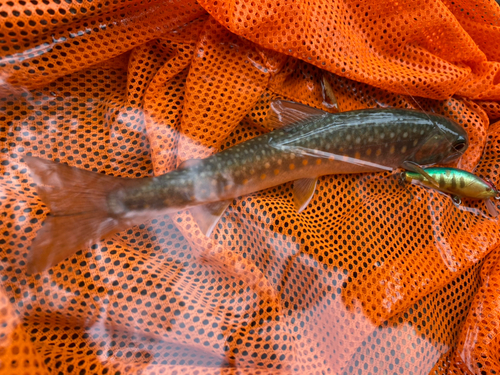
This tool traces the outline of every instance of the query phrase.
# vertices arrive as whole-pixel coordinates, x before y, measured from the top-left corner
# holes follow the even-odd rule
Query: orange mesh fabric
[[[45,375],[49,373],[43,363],[43,357],[40,353],[36,351],[34,346],[30,339],[30,335],[22,325],[15,311],[14,307],[8,300],[5,291],[0,290],[0,371],[5,374],[40,375]]]
[[[496,373],[500,367],[498,327],[500,318],[499,301],[499,277],[500,273],[498,248],[486,258],[481,274],[481,288],[475,297],[463,329],[459,338],[457,350],[452,362],[452,373]],[[498,157],[497,153],[499,148],[497,138],[500,134],[500,121],[491,126],[489,133],[490,141],[484,153],[484,159],[492,163],[498,163]]]
[[[204,237],[188,211],[160,217],[110,237],[80,251],[43,274],[27,276],[25,262],[31,242],[49,211],[39,199],[22,157],[26,153],[97,172],[124,177],[139,178],[167,173],[187,159],[204,157],[273,129],[267,121],[271,99],[287,98],[332,112],[384,107],[413,108],[452,117],[465,128],[472,144],[457,165],[499,184],[500,94],[498,82],[500,8],[495,1],[360,2],[350,1],[277,2],[265,1],[65,1],[0,2],[0,84],[0,282],[0,372],[7,374],[144,374],[419,373],[500,372],[495,330],[500,319],[496,310],[499,236],[499,222],[488,215],[483,202],[467,200],[458,208],[448,196],[416,186],[400,187],[397,173],[325,176],[321,178],[309,207],[299,215],[294,209],[290,183],[234,199],[209,238]],[[331,84],[336,100],[326,97],[324,78]]]
[[[177,1],[170,3],[159,1],[125,1],[115,7],[104,1],[98,3],[88,2],[72,2],[64,4],[59,1],[49,2],[22,2],[18,4],[8,1],[2,3],[2,37],[3,41],[2,56],[1,89],[8,92],[14,88],[28,88],[39,87],[50,82],[56,78],[66,75],[118,55],[159,36],[194,19],[205,12],[195,1]]]
[[[478,101],[477,103],[487,114],[491,120],[495,120],[500,119],[500,103],[498,102],[492,102]]]
[[[352,79],[395,92],[439,99],[444,99],[456,93],[474,98],[500,99],[499,77],[500,20],[498,4],[493,0],[469,1],[387,1],[375,3],[357,0],[331,1],[296,1],[276,4],[273,0],[251,0],[215,1],[201,0],[200,4],[216,19],[230,30],[263,46],[306,61],[321,68]]]

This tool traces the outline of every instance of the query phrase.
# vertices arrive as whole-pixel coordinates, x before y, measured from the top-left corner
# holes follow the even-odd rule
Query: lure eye
[[[458,142],[454,144],[453,145],[454,150],[459,152],[464,150],[466,146],[466,143],[462,141]]]

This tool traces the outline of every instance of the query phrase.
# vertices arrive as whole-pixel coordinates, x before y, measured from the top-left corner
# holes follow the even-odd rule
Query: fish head
[[[422,140],[419,146],[408,160],[416,163],[420,165],[445,164],[453,161],[461,157],[468,147],[469,141],[467,134],[463,128],[459,126],[456,122],[443,116],[435,115],[431,115],[434,125],[431,131]]]

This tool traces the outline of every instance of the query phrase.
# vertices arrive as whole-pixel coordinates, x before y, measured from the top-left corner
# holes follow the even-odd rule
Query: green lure
[[[462,198],[467,198],[484,200],[490,214],[495,217],[498,217],[498,212],[491,198],[500,199],[500,193],[492,183],[466,171],[454,168],[444,168],[436,167],[423,169],[417,165],[411,163],[404,166],[412,171],[403,171],[401,177],[403,181],[411,182],[415,180],[426,186],[451,195],[455,203],[460,204]]]

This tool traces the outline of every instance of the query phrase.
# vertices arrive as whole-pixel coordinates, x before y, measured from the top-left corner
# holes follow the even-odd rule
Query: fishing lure
[[[489,213],[494,217],[498,217],[498,212],[491,198],[498,200],[500,199],[500,193],[491,181],[485,180],[473,174],[466,171],[454,168],[445,168],[437,167],[424,169],[414,163],[408,162],[403,166],[412,170],[402,172],[400,180],[408,182],[417,181],[423,185],[451,195],[454,202],[459,206],[462,202],[462,198],[469,198],[473,199],[484,200]]]

